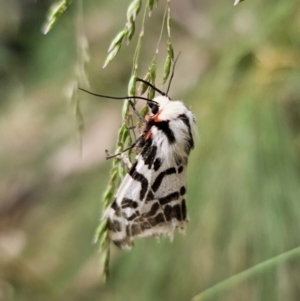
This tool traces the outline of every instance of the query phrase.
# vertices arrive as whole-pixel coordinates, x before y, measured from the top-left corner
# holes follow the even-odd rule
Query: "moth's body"
[[[152,100],[158,104],[158,111],[152,109],[152,113],[146,116],[146,121],[143,132],[138,139],[137,146],[138,154],[134,163],[122,182],[117,192],[115,200],[107,212],[108,224],[112,241],[121,248],[128,248],[132,246],[134,237],[143,237],[164,234],[173,234],[175,228],[184,229],[187,221],[186,199],[186,168],[190,151],[194,146],[195,120],[193,113],[180,101],[174,101],[164,96],[159,96]]]

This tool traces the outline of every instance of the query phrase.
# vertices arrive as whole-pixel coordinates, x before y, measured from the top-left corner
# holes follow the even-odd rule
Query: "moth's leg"
[[[129,169],[131,169],[132,165],[132,164],[129,159],[128,155],[124,153],[123,152],[120,156],[120,158],[123,162],[128,168]]]
[[[132,101],[130,100],[129,99],[129,103],[132,108],[132,109],[137,116],[141,121],[146,123],[147,121],[136,109]]]
[[[110,155],[107,150],[105,150],[106,154],[106,159],[109,159],[113,157],[117,158],[123,161],[124,164],[130,169],[132,166],[132,164],[129,159],[128,155],[127,155],[124,153],[117,154],[113,155]]]
[[[106,159],[109,159],[114,158],[120,156],[125,152],[135,147],[138,142],[141,139],[139,138],[128,147],[120,152],[116,154],[109,154],[108,150],[105,150],[106,155]]]

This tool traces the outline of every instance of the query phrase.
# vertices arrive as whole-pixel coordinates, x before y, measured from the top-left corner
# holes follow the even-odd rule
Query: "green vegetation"
[[[92,243],[101,212],[101,200],[109,179],[111,163],[105,161],[104,149],[114,151],[122,116],[122,103],[116,100],[98,99],[77,91],[75,82],[90,84],[89,89],[97,93],[120,96],[128,93],[128,82],[132,74],[132,58],[139,38],[144,6],[135,22],[135,34],[128,46],[123,41],[121,52],[102,70],[110,43],[126,22],[127,1],[83,1],[83,20],[78,17],[77,0],[73,2],[46,36],[40,32],[51,1],[18,3],[0,0],[5,12],[1,14],[0,75],[0,107],[0,300],[122,301],[189,300],[203,292],[201,300],[244,301],[298,301],[300,297],[300,259],[298,255],[300,243],[300,55],[300,5],[298,0],[248,0],[234,7],[232,1],[171,1],[172,41],[175,55],[181,51],[170,93],[173,98],[183,99],[196,112],[199,129],[199,139],[189,162],[188,185],[188,206],[190,222],[185,236],[177,234],[171,243],[168,238],[137,240],[133,251],[123,252],[112,246],[110,257],[110,277],[104,285],[98,246]],[[145,18],[145,33],[139,56],[138,77],[147,74],[155,52],[165,10],[165,1],[161,0],[150,16]],[[167,43],[169,36],[166,30],[162,37],[162,47],[156,58],[156,83],[160,89],[164,78],[164,67],[168,52]],[[82,159],[77,139],[78,130],[82,131]],[[77,60],[85,53],[85,60]],[[78,36],[87,38],[88,44]]]

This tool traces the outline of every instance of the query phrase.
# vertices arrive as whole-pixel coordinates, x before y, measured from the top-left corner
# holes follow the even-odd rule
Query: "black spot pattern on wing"
[[[128,224],[126,227],[126,233],[127,237],[131,236],[131,231],[130,226],[132,225]]]
[[[167,221],[170,221],[172,217],[172,206],[168,205],[167,204],[164,208],[164,213]]]
[[[147,156],[144,161],[145,165],[148,165],[148,168],[151,169],[152,167],[153,162],[155,158],[157,150],[157,147],[154,145],[152,145],[149,149],[148,153],[147,151]]]
[[[115,215],[118,217],[122,216],[121,215],[121,209],[118,205],[116,199],[115,199],[112,204],[111,207],[111,208],[115,210]]]
[[[150,210],[151,211],[147,211],[149,212],[143,214],[144,217],[150,217],[155,215],[159,209],[160,207],[158,203],[156,201],[152,206]]]
[[[180,195],[184,195],[186,193],[186,189],[183,185],[180,190]]]
[[[153,119],[151,119],[147,122],[145,132],[148,132],[154,126],[163,132],[166,136],[170,144],[172,144],[176,142],[175,136],[169,125],[169,120],[163,121],[156,121]]]
[[[184,198],[181,203],[181,208],[183,220],[186,220],[187,216],[187,213],[186,202]]]
[[[133,213],[130,217],[126,218],[130,221],[134,220],[135,218],[139,216],[140,212],[139,214],[139,211],[135,211],[137,212]]]
[[[149,192],[148,192],[145,200],[146,202],[151,201],[154,199],[154,195],[152,191],[150,189]]]
[[[160,158],[156,158],[156,160],[154,162],[154,166],[153,167],[155,171],[159,170],[160,166],[161,166],[162,162]]]
[[[181,213],[181,208],[180,204],[177,204],[173,206],[172,209],[172,218],[174,218],[180,221],[183,219]]]
[[[132,208],[136,208],[138,207],[138,203],[134,201],[131,199],[124,197],[122,201],[121,206],[123,208],[128,208],[126,207]]]
[[[150,137],[149,140],[148,138],[143,146],[141,153],[141,155],[144,161],[145,165],[149,166],[148,167],[148,169],[151,169],[156,156],[157,151],[157,147],[156,145],[152,145],[152,140]]]
[[[163,213],[160,213],[155,216],[148,219],[148,222],[154,227],[159,224],[162,223],[164,223],[166,221],[165,217]]]
[[[191,130],[191,126],[188,118],[185,114],[182,114],[177,117],[182,120],[185,125],[186,125],[188,129],[189,137],[187,143],[187,148],[186,150],[188,154],[192,148],[193,150],[194,146],[194,142]]]
[[[146,193],[148,189],[148,180],[141,174],[136,171],[136,167],[138,162],[136,161],[133,165],[129,172],[129,175],[135,180],[139,182],[140,182],[141,186],[140,195],[140,200],[143,200]]]
[[[168,139],[169,143],[172,144],[176,142],[175,136],[173,132],[169,126],[169,120],[165,121],[163,121],[155,123],[155,126],[165,134]]]
[[[181,204],[177,204],[173,206],[169,205],[166,205],[164,209],[164,213],[167,221],[169,221],[173,219],[178,219],[176,220],[180,221],[184,220],[180,205]]]
[[[162,205],[164,205],[174,200],[178,200],[179,198],[179,194],[178,192],[174,192],[169,194],[168,195],[161,198],[159,198],[159,203]]]
[[[132,224],[131,227],[131,233],[134,237],[135,236],[141,233],[142,231],[141,227],[139,226],[141,225],[136,224]]]
[[[115,211],[117,206],[118,206],[116,200],[116,198],[115,198],[111,205],[111,206]]]
[[[143,222],[139,224],[141,229],[143,230],[141,231],[144,231],[152,228],[151,224],[148,222]]]
[[[160,186],[163,180],[163,179],[166,175],[170,175],[176,173],[176,169],[173,167],[171,168],[170,168],[160,173],[156,178],[154,182],[151,187],[154,192],[156,192]]]
[[[118,220],[114,220],[108,219],[108,229],[115,232],[120,232],[121,230],[121,224]]]

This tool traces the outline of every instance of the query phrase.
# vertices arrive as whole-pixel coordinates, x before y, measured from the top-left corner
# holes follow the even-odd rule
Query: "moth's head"
[[[179,115],[184,114],[187,110],[187,108],[183,102],[178,100],[172,100],[166,96],[158,96],[153,99],[153,103],[149,104],[150,110],[157,120],[169,120],[176,119]]]

